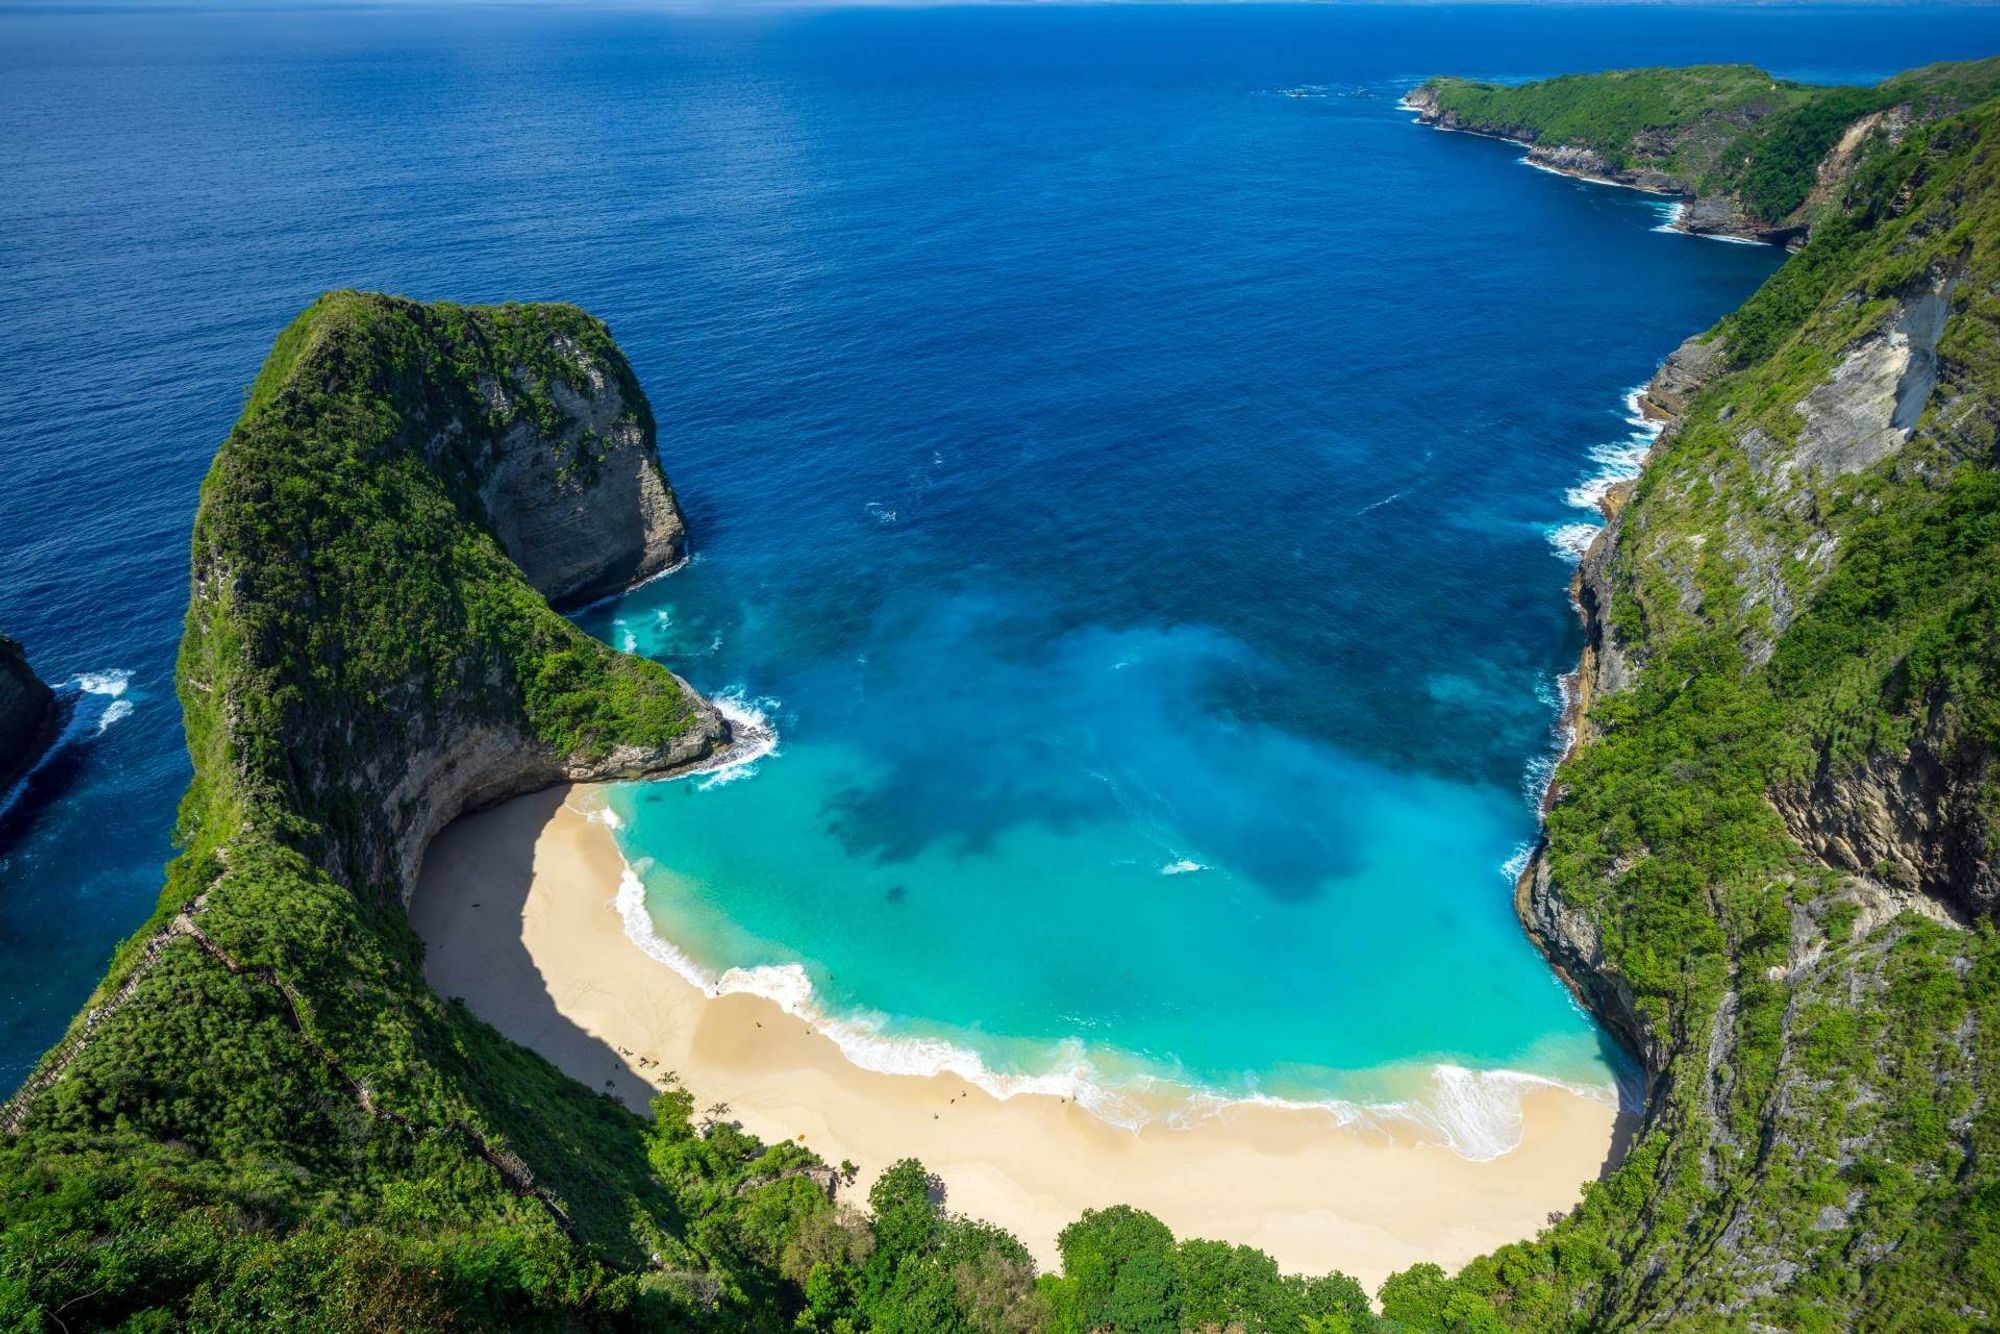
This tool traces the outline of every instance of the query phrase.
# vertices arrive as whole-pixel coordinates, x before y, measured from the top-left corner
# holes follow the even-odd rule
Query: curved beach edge
[[[1614,1162],[1632,1118],[1597,1098],[1554,1085],[1524,1091],[1522,1144],[1488,1161],[1474,1161],[1390,1123],[1340,1125],[1323,1109],[1232,1103],[1192,1124],[1115,1127],[1068,1098],[1028,1092],[1003,1099],[956,1075],[879,1074],[852,1064],[832,1037],[760,994],[708,995],[629,938],[616,903],[626,867],[607,824],[590,818],[602,796],[582,785],[525,796],[456,822],[434,841],[410,906],[433,987],[572,1076],[641,1110],[669,1078],[679,1078],[702,1106],[727,1103],[727,1116],[767,1142],[801,1137],[828,1161],[855,1163],[862,1188],[889,1163],[914,1154],[947,1183],[950,1208],[1004,1226],[1022,1238],[1044,1268],[1056,1267],[1055,1235],[1085,1209],[1123,1201],[1151,1211],[1182,1235],[1220,1236],[1267,1250],[1289,1271],[1316,1272],[1339,1266],[1372,1287],[1391,1272],[1426,1259],[1454,1267],[1501,1244],[1532,1235]]]

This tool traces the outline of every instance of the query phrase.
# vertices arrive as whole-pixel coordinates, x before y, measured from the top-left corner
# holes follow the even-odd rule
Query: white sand
[[[1425,1259],[1453,1268],[1499,1244],[1533,1235],[1551,1212],[1569,1209],[1612,1152],[1615,1114],[1607,1104],[1554,1087],[1526,1094],[1522,1145],[1483,1164],[1378,1128],[1340,1127],[1319,1111],[1237,1105],[1185,1128],[1118,1129],[1055,1097],[1024,1094],[1003,1101],[958,1078],[879,1075],[849,1064],[832,1041],[761,996],[709,997],[634,945],[613,906],[624,865],[608,828],[585,817],[597,794],[581,788],[527,797],[455,823],[430,848],[410,914],[427,947],[426,973],[440,995],[463,997],[477,1015],[574,1076],[643,1108],[664,1072],[677,1072],[702,1107],[725,1101],[745,1129],[769,1141],[797,1136],[832,1164],[849,1159],[863,1170],[854,1199],[883,1166],[914,1155],[946,1181],[949,1207],[1010,1228],[1047,1267],[1054,1267],[1056,1234],[1085,1208],[1125,1202],[1154,1212],[1180,1236],[1208,1236],[1261,1247],[1293,1273],[1343,1269],[1372,1289],[1391,1271]]]

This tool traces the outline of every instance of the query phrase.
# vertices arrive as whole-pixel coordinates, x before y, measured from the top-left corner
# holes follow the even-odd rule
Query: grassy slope
[[[616,742],[658,743],[688,725],[689,702],[664,668],[611,653],[547,608],[479,520],[474,491],[478,453],[512,418],[482,407],[480,374],[512,384],[519,414],[551,411],[541,376],[561,373],[552,339],[566,336],[623,367],[602,325],[569,307],[455,308],[336,293],[307,310],[282,336],[204,484],[194,539],[195,589],[182,648],[179,687],[196,774],[181,806],[182,853],[170,866],[158,913],[123,946],[72,1036],[90,1039],[0,1147],[0,1313],[42,1306],[88,1326],[155,1306],[220,1322],[340,1301],[535,1308],[632,1305],[644,1295],[596,1264],[641,1259],[676,1222],[674,1200],[650,1178],[642,1123],[430,994],[393,886],[368,881],[369,761],[442,722],[515,727],[568,753],[600,754]],[[488,1157],[511,1158],[550,1196],[521,1195]],[[469,428],[442,453],[427,444],[452,416]],[[202,937],[170,930],[185,903]]]
[[[1807,203],[1820,164],[1850,125],[1867,114],[1906,105],[1919,123],[1938,119],[2000,94],[2000,59],[1936,65],[1906,72],[1873,88],[1811,85],[1779,80],[1749,65],[1703,66],[1566,76],[1516,87],[1448,78],[1430,80],[1441,109],[1454,112],[1469,125],[1550,146],[1569,145],[1597,151],[1614,169],[1654,169],[1674,178],[1691,194],[1739,196],[1751,216],[1770,226],[1788,220]],[[1866,146],[1868,154],[1887,150],[1887,139],[1878,133]]]
[[[370,882],[365,794],[314,778],[318,767],[437,719],[499,721],[579,752],[670,733],[686,714],[670,676],[597,646],[547,610],[487,535],[469,498],[484,424],[449,457],[421,447],[454,414],[475,421],[478,374],[515,376],[533,413],[550,330],[594,342],[603,328],[567,308],[466,310],[339,296],[317,306],[282,337],[206,487],[182,682],[195,774],[161,911],[115,958],[88,1043],[0,1146],[0,1324],[278,1324],[342,1328],[599,1323],[831,1329],[1173,1329],[1211,1319],[1257,1329],[1351,1330],[1372,1323],[1342,1280],[1286,1280],[1257,1252],[1173,1239],[1144,1215],[1104,1210],[1065,1234],[1066,1277],[1035,1283],[1013,1239],[939,1211],[918,1166],[892,1173],[867,1222],[827,1202],[803,1150],[758,1145],[671,1095],[650,1124],[566,1079],[424,988],[416,944],[387,887]],[[1766,798],[1825,755],[1840,765],[1899,746],[1919,716],[1944,718],[1953,745],[1993,738],[2000,491],[1992,467],[2000,356],[2000,110],[1990,106],[1922,133],[1857,176],[1840,216],[1722,329],[1736,368],[1698,398],[1629,506],[1613,564],[1614,616],[1642,657],[1639,685],[1602,704],[1603,737],[1564,769],[1547,852],[1560,894],[1603,926],[1609,957],[1673,1047],[1647,1138],[1570,1219],[1451,1278],[1421,1265],[1384,1288],[1384,1312],[1407,1329],[1745,1327],[1754,1319],[1794,1329],[1977,1327],[2000,1311],[2000,1127],[1983,1094],[2000,1070],[2000,944],[1908,915],[1856,929],[1866,892],[1804,856]],[[1943,346],[1946,386],[1901,458],[1825,490],[1808,518],[1838,538],[1830,569],[1781,562],[1779,581],[1804,611],[1778,634],[1737,552],[1790,549],[1806,521],[1746,469],[1747,427],[1792,441],[1797,399],[1938,262],[1963,272]]]
[[[1599,922],[1609,960],[1674,1047],[1647,1138],[1569,1221],[1469,1268],[1458,1287],[1492,1298],[1507,1323],[1531,1328],[1745,1328],[1754,1318],[1787,1329],[1981,1328],[2000,1316],[2000,1117],[1986,1094],[2000,1079],[2000,950],[1989,922],[1963,932],[1908,914],[1859,932],[1856,917],[1880,895],[1821,866],[1793,841],[1768,796],[1804,783],[1823,759],[1837,777],[1875,756],[1899,756],[1918,730],[1941,732],[1940,750],[1973,755],[2000,736],[2000,479],[1993,454],[2000,417],[2000,104],[1991,103],[1921,134],[1856,177],[1842,214],[1720,329],[1734,369],[1700,396],[1635,490],[1612,557],[1613,620],[1644,661],[1637,686],[1600,704],[1601,739],[1566,765],[1548,828],[1548,862],[1562,898]],[[1813,487],[1809,502],[1753,467],[1743,441],[1759,430],[1782,450],[1799,437],[1798,401],[1908,293],[1949,267],[1961,274],[1939,356],[1945,376],[1907,448],[1872,469]],[[1835,538],[1830,568],[1800,557],[1822,532]],[[1774,600],[1803,609],[1774,636]],[[2000,796],[1983,796],[1989,830]]]

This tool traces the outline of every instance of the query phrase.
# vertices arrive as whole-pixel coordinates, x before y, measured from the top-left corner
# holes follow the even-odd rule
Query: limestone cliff
[[[9,788],[33,766],[53,739],[57,722],[57,706],[53,691],[33,674],[21,644],[0,634],[0,793]]]
[[[0,1115],[0,1213],[53,1194],[71,1201],[24,1232],[19,1211],[0,1218],[1,1266],[30,1285],[0,1295],[61,1311],[72,1328],[149,1324],[260,1325],[337,1257],[362,1269],[301,1301],[303,1327],[442,1327],[445,1301],[495,1328],[573,1324],[579,1308],[632,1310],[634,1266],[703,1267],[662,1222],[681,1217],[646,1164],[640,1124],[430,992],[402,907],[430,837],[459,812],[555,782],[667,774],[715,755],[730,739],[721,715],[661,665],[607,649],[550,607],[654,574],[678,558],[685,534],[655,454],[654,425],[630,368],[602,324],[571,306],[462,307],[345,291],[325,296],[282,333],[203,486],[192,539],[190,596],[177,676],[193,772],[157,913],[119,951],[90,1004]],[[63,1235],[119,1237],[117,1267],[70,1287]],[[659,1279],[644,1299],[686,1315],[688,1282]],[[277,1253],[297,1254],[307,1280],[254,1271]],[[624,1295],[588,1297],[611,1276],[599,1262],[625,1265]],[[383,1294],[422,1293],[414,1314]]]
[[[2000,907],[1994,848],[2000,841],[2000,469],[2000,100],[1917,131],[1843,197],[1842,210],[1743,308],[1669,356],[1641,399],[1666,424],[1638,481],[1607,496],[1606,525],[1581,562],[1574,587],[1587,636],[1575,688],[1575,742],[1551,789],[1544,839],[1516,888],[1526,929],[1648,1073],[1646,1120],[1628,1162],[1546,1237],[1475,1263],[1463,1280],[1521,1328],[1985,1328],[2000,1315],[2000,1283],[1966,1256],[1990,1245],[1989,1201],[2000,1198],[2000,1123],[1990,1114],[1990,1089],[2000,1086],[2000,949],[1987,925]]]
[[[478,387],[491,408],[510,422],[496,438],[482,472],[480,496],[502,545],[536,587],[557,605],[586,602],[646,580],[678,564],[686,554],[685,518],[658,462],[653,418],[622,358],[613,364],[571,339],[557,334],[551,348],[570,365],[570,378],[549,380],[546,394],[555,414],[546,420],[514,411],[513,394],[501,375],[482,376]]]
[[[1681,204],[1674,226],[1685,232],[1798,246],[1821,220],[1842,216],[1850,185],[1921,127],[2000,94],[2000,60],[1926,66],[1870,87],[1834,87],[1791,82],[1746,65],[1628,70],[1560,77],[1524,85],[1503,85],[1448,78],[1431,79],[1405,96],[1424,124],[1508,139],[1526,146],[1529,161],[1553,171],[1674,196]]]

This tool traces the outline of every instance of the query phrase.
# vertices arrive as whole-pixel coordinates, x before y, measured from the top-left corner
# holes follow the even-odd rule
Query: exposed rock
[[[1721,339],[1696,336],[1686,340],[1672,352],[1641,393],[1639,400],[1644,415],[1659,420],[1670,420],[1682,414],[1692,396],[1726,370],[1725,349]]]
[[[1516,882],[1516,910],[1529,936],[1579,999],[1642,1063],[1649,1082],[1666,1068],[1669,1052],[1667,1040],[1640,1010],[1632,986],[1607,963],[1597,922],[1590,913],[1567,907],[1552,884],[1545,858],[1539,849]]]
[[[2000,866],[1981,798],[1994,780],[1995,756],[1990,746],[1959,734],[1946,699],[1933,698],[1920,731],[1898,753],[1872,753],[1859,763],[1847,764],[1823,755],[1810,783],[1777,790],[1773,798],[1794,837],[1826,863],[1903,890],[1918,890],[1968,916],[1991,916],[2000,910]]]
[[[545,436],[531,417],[517,418],[495,448],[480,490],[498,538],[535,585],[557,605],[588,602],[657,575],[682,560],[686,546],[685,520],[658,462],[653,419],[644,399],[627,401],[630,373],[604,366],[571,339],[555,340],[574,367],[576,380],[551,384],[550,392],[563,417],[555,435]],[[480,386],[495,409],[504,412],[511,406],[507,389],[493,376]]]
[[[20,643],[0,634],[0,792],[12,786],[35,764],[55,737],[59,713],[53,691],[33,674]]]
[[[1780,474],[1808,473],[1824,481],[1870,468],[1906,444],[1938,379],[1937,348],[1949,310],[1955,278],[1942,273],[1899,301],[1895,312],[1878,331],[1849,349],[1829,378],[1815,387],[1796,406],[1802,420],[1796,451],[1778,467]]]
[[[1676,225],[1682,230],[1697,235],[1710,235],[1763,240],[1767,229],[1751,216],[1740,199],[1732,194],[1707,196],[1688,196]]]
[[[1652,168],[1628,169],[1615,167],[1593,150],[1570,145],[1547,146],[1534,144],[1527,155],[1530,162],[1545,168],[1584,179],[1612,183],[1656,193],[1680,195],[1686,191],[1680,180]]]

